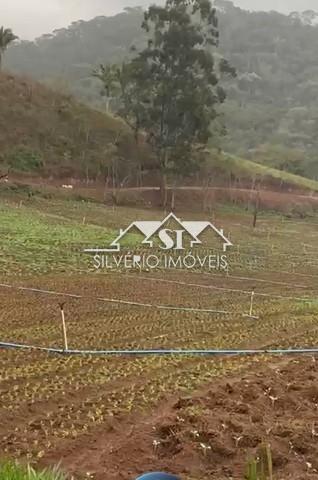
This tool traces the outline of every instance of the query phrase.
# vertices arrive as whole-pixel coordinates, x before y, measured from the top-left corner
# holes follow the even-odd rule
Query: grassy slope
[[[119,130],[123,133],[120,142],[120,154],[129,161],[135,148],[132,136],[123,122],[112,117],[90,109],[79,103],[69,96],[55,92],[42,85],[23,78],[2,73],[0,78],[0,171],[5,171],[10,163],[12,168],[27,173],[67,176],[74,174],[85,176],[88,172],[93,179],[107,161],[107,152],[110,142],[114,142]],[[36,164],[37,159],[44,165],[39,168]],[[90,172],[85,171],[89,164]]]
[[[225,154],[219,164],[218,167],[231,172],[236,176],[244,176],[246,177],[262,179],[265,184],[272,181],[280,182],[289,185],[305,190],[309,190],[314,192],[318,192],[318,182],[314,180],[309,179],[283,171],[276,169],[267,167],[256,163],[230,154]]]

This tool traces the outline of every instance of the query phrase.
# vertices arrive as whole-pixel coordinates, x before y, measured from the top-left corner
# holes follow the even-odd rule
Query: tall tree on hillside
[[[219,37],[217,16],[210,0],[167,0],[164,7],[152,6],[145,13],[142,28],[148,35],[148,46],[131,61],[118,69],[118,79],[121,89],[118,113],[132,126],[138,136],[139,131],[144,132],[156,158],[161,177],[162,202],[165,207],[167,200],[167,175],[181,176],[188,175],[198,167],[198,152],[204,149],[213,134],[213,123],[218,116],[217,106],[225,101],[225,93],[219,85],[221,74],[225,72],[233,74],[233,70],[225,60],[217,60],[215,53]]]
[[[109,113],[110,107],[110,103],[112,98],[115,94],[117,95],[120,87],[119,82],[119,73],[118,68],[114,65],[100,65],[99,69],[95,70],[93,74],[95,77],[102,81],[103,85],[103,89],[100,94],[105,98],[106,112]]]
[[[14,40],[18,39],[18,37],[13,33],[11,29],[6,28],[2,27],[0,27],[0,71],[2,68],[2,64],[3,56],[8,47]]]

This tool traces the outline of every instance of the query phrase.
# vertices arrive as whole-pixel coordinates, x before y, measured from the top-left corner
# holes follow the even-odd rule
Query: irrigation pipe
[[[261,279],[253,277],[248,277],[232,275],[228,274],[230,275],[226,275],[226,279],[241,280],[249,281],[259,283],[270,284],[280,286],[284,286],[294,288],[302,288],[306,289],[311,288],[307,285],[301,285],[288,283],[286,282],[276,281]],[[217,278],[220,279],[224,278],[219,274],[203,272],[193,272],[194,274],[199,275],[212,276]]]
[[[268,257],[286,257],[291,260],[296,260],[305,258],[302,256],[304,255],[294,255],[287,253],[282,253],[268,252],[268,255],[265,256],[258,253],[247,252],[237,251],[233,251],[235,252],[230,252],[230,256],[242,256],[247,257],[252,259],[263,260],[268,261]],[[309,252],[307,253],[308,257],[311,254],[316,254],[316,252]],[[316,263],[313,264],[316,265]]]
[[[293,276],[292,275],[296,276],[300,276],[306,278],[318,278],[318,275],[308,274],[299,273],[295,272],[278,271],[272,270],[267,270],[268,273],[275,273],[287,275]]]
[[[251,291],[236,289],[232,289],[224,287],[219,287],[212,285],[197,284],[193,283],[188,283],[180,281],[176,281],[163,279],[158,279],[151,277],[142,277],[134,276],[134,278],[138,278],[144,280],[155,282],[159,282],[169,284],[183,285],[184,286],[199,288],[216,290],[221,291],[232,293],[236,293],[248,295],[251,295]],[[253,295],[261,297],[277,299],[290,300],[308,302],[314,302],[318,301],[318,299],[316,299],[305,297],[300,297],[284,296],[280,295],[270,294],[255,292]]]
[[[285,286],[293,288],[309,288],[309,286],[307,285],[298,285],[280,281],[276,281],[261,279],[250,277],[239,276],[231,275],[227,275],[226,279],[227,278],[230,278],[236,280],[243,280],[255,282],[259,283],[263,283],[280,286]],[[219,274],[207,273],[204,272],[204,275],[209,276],[213,276],[218,278],[222,278]]]
[[[166,350],[95,350],[65,350],[61,349],[40,347],[21,344],[7,343],[0,342],[0,349],[28,350],[65,355],[114,356],[153,356],[157,355],[164,356],[235,356],[258,355],[281,355],[318,354],[318,348],[308,349],[263,349],[229,350],[180,350],[176,349]]]
[[[161,310],[178,311],[182,312],[203,313],[226,315],[235,315],[235,312],[226,311],[210,309],[203,309],[187,307],[171,306],[161,305],[157,305],[114,299],[73,294],[40,289],[34,288],[15,286],[6,284],[0,284],[0,287],[10,289],[27,292],[38,293],[53,296],[64,297],[76,299],[88,299],[95,300],[100,302],[116,304],[123,305],[128,305],[138,307]]]
[[[227,280],[228,278],[236,280],[242,280],[254,282],[258,283],[271,284],[271,285],[284,286],[294,288],[298,288],[307,289],[311,287],[307,285],[293,284],[289,283],[280,281],[276,281],[261,279],[250,277],[239,276],[231,275],[226,275]],[[218,278],[218,279],[222,279],[221,275],[213,273],[201,272],[194,272],[194,274],[199,275],[212,276]]]
[[[242,315],[235,312],[211,309],[204,309],[188,307],[161,305],[128,301],[118,299],[114,299],[81,295],[27,287],[16,286],[7,284],[0,284],[0,288],[5,288],[19,291],[36,293],[54,296],[77,299],[89,299],[101,302],[122,305],[128,305],[137,307],[161,310],[200,313],[205,313],[225,315]],[[222,291],[232,293],[237,293],[247,295],[251,295],[252,292],[247,290],[233,289],[211,285],[198,284],[162,279],[158,279],[151,277],[134,276],[133,278],[147,281],[158,282],[169,284],[175,284],[184,286]],[[255,292],[255,296],[266,298],[307,302],[317,302],[317,298],[286,296]]]

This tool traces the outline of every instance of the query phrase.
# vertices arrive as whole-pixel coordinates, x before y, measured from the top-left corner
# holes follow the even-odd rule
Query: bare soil
[[[44,459],[46,465],[61,461],[66,470],[79,475],[84,472],[97,479],[132,479],[141,472],[163,470],[170,471],[187,478],[231,479],[243,479],[247,460],[258,454],[258,449],[263,442],[268,442],[272,448],[275,479],[318,479],[318,424],[317,419],[318,397],[318,366],[315,357],[276,359],[267,363],[260,361],[251,372],[218,380],[191,397],[172,395],[166,398],[152,413],[111,419],[89,435],[80,437],[78,441],[63,445]]]

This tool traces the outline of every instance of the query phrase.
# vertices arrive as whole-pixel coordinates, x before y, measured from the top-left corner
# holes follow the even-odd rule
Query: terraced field
[[[83,253],[84,248],[94,245],[107,245],[117,234],[117,229],[127,227],[132,221],[162,218],[162,213],[133,209],[110,209],[93,203],[33,198],[23,205],[6,202],[0,203],[0,306],[0,341],[43,347],[63,348],[60,305],[63,301],[70,348],[83,350],[242,349],[267,349],[318,346],[318,218],[291,220],[268,214],[260,217],[257,228],[253,230],[251,214],[237,210],[215,209],[213,221],[228,234],[234,245],[229,254],[230,267],[228,272],[187,271],[181,270],[164,271],[96,272],[92,267],[91,258]],[[172,394],[187,396],[207,384],[240,375],[263,364],[275,365],[276,360],[266,355],[241,357],[143,356],[50,355],[39,351],[1,349],[0,357],[0,449],[7,455],[41,463],[58,462],[62,457],[64,467],[79,476],[85,469],[87,460],[74,459],[76,446],[91,442],[101,433],[115,432],[125,437],[127,425],[137,428],[139,415],[146,416]],[[140,465],[134,465],[121,476],[108,477],[127,479],[139,471]],[[139,237],[132,235],[127,238],[127,249],[135,248]],[[91,473],[98,478],[103,478],[106,466]],[[181,213],[183,218],[200,219],[198,214]],[[253,454],[256,445],[246,446],[246,454]],[[254,290],[255,294],[251,317],[251,295]],[[191,477],[194,471],[189,467],[186,474]],[[201,253],[210,252],[208,244]],[[152,451],[154,457],[159,456],[163,453]]]

